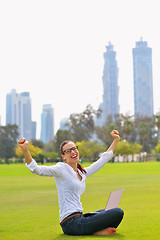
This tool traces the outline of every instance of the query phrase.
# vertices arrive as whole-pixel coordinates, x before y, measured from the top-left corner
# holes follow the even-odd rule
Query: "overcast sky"
[[[119,71],[119,101],[121,113],[133,113],[133,73],[132,48],[135,47],[135,42],[140,40],[141,36],[152,49],[154,100],[154,113],[158,112],[160,105],[159,97],[160,81],[160,42],[159,25],[160,21],[159,6],[159,0],[136,0],[132,1],[128,0],[45,0],[0,0],[0,106],[1,123],[5,125],[6,103],[6,96],[12,89],[16,89],[18,93],[25,91],[30,92],[32,103],[32,120],[37,122],[37,136],[40,137],[40,120],[43,104],[51,104],[54,109],[55,119],[55,131],[59,128],[60,120],[68,116],[74,112],[82,112],[89,103],[97,109],[102,100],[103,91],[102,82],[102,78],[104,62],[103,55],[105,51],[105,46],[111,41],[117,54],[117,59]]]

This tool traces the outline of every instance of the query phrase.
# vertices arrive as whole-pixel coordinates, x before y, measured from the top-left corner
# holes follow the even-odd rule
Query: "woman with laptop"
[[[85,178],[93,174],[103,167],[107,162],[113,158],[113,153],[120,139],[119,134],[117,130],[112,130],[111,135],[114,139],[107,151],[103,153],[101,157],[95,162],[88,167],[84,168],[79,163],[79,152],[77,147],[74,142],[70,141],[64,141],[60,147],[61,155],[64,161],[52,166],[39,166],[36,162],[32,157],[29,151],[28,146],[28,142],[23,137],[18,141],[19,145],[23,151],[25,158],[26,162],[26,166],[30,169],[33,174],[37,174],[43,176],[54,176],[58,193],[59,205],[60,224],[64,233],[68,235],[113,235],[116,233],[116,229],[122,220],[124,213],[122,209],[118,208],[113,208],[109,210],[105,211],[105,209],[100,210],[91,213],[83,214],[83,210],[82,205],[80,201],[80,195],[84,192],[85,188]]]

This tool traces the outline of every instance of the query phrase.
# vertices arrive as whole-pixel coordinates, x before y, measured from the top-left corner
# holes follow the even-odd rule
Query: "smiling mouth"
[[[77,158],[77,154],[74,155],[70,157],[72,158],[73,159]]]

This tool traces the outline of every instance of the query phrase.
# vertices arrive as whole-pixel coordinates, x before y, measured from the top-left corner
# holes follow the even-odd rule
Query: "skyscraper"
[[[106,51],[104,54],[104,66],[102,79],[103,83],[103,101],[99,107],[102,111],[100,119],[97,120],[97,125],[103,125],[107,120],[108,115],[112,116],[112,120],[114,121],[114,116],[119,113],[119,105],[118,100],[119,96],[118,77],[118,70],[116,57],[116,53],[113,49],[113,45],[109,42],[108,46],[106,46]]]
[[[6,125],[9,124],[15,124],[18,126],[19,136],[20,137],[24,137],[28,140],[31,140],[31,129],[32,125],[31,116],[31,101],[29,92],[23,92],[19,94],[16,93],[16,90],[12,90],[11,93],[7,94],[6,99]]]
[[[36,139],[36,131],[37,123],[34,121],[32,121],[32,126],[31,130],[32,128],[31,133],[31,139]]]
[[[69,130],[69,126],[67,125],[69,122],[69,118],[63,118],[60,122],[60,129],[63,130]]]
[[[153,108],[153,90],[152,69],[152,49],[147,46],[147,42],[141,39],[140,41],[136,42],[136,47],[132,49],[133,59],[133,68],[134,88],[134,111],[135,117],[139,115],[140,116],[152,116],[154,111]]]
[[[52,104],[45,104],[47,105],[43,105],[43,110],[41,116],[41,140],[45,143],[46,143],[53,139],[54,137],[54,118],[53,109],[51,105]]]

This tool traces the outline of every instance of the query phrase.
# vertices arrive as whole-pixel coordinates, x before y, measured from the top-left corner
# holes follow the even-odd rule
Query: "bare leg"
[[[110,227],[106,228],[102,230],[98,231],[92,234],[95,235],[114,235],[116,232],[116,228],[115,228]]]

